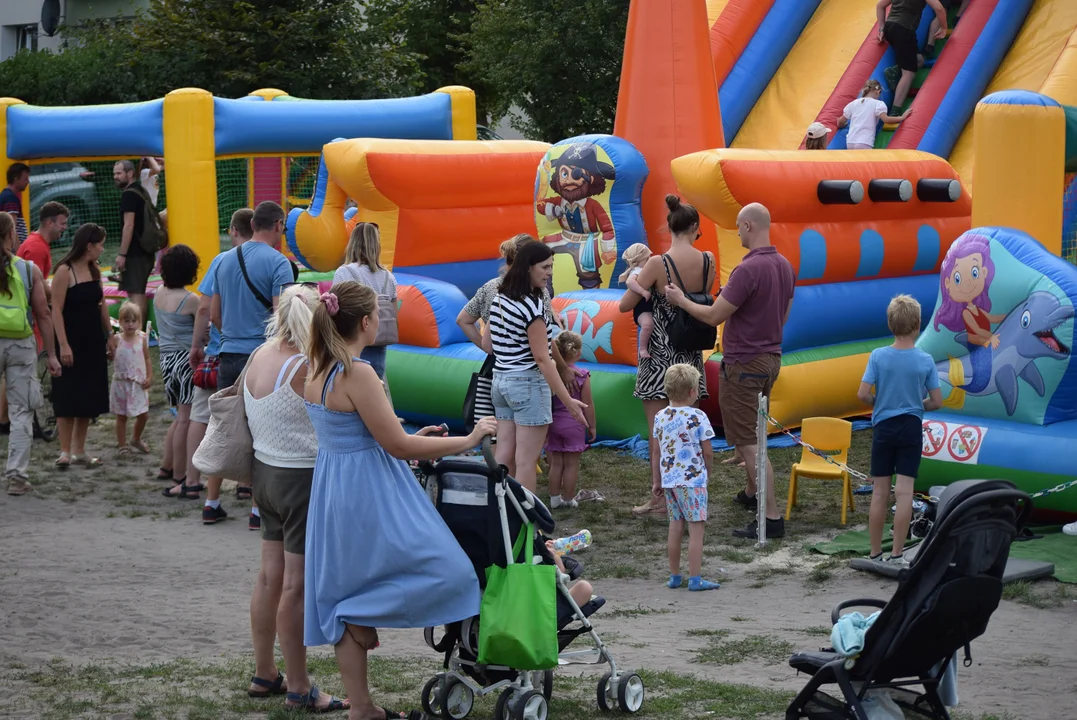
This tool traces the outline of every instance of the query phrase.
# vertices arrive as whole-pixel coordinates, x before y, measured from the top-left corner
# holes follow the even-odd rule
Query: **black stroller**
[[[541,501],[509,476],[506,468],[495,463],[487,438],[483,444],[483,457],[454,457],[420,464],[417,474],[442,517],[473,564],[480,586],[484,588],[486,568],[495,564],[504,567],[512,556],[512,541],[526,522],[535,525],[534,554],[546,564],[554,564],[544,542],[554,529],[553,517]],[[498,720],[546,720],[553,686],[553,671],[519,671],[506,667],[478,664],[479,617],[444,627],[444,635],[436,639],[434,627],[425,629],[426,644],[444,656],[444,671],[427,681],[422,692],[422,710],[432,716],[460,720],[472,711],[475,695],[483,696],[500,691],[494,717]],[[610,669],[599,681],[597,699],[602,711],[617,707],[630,714],[639,711],[644,701],[644,684],[637,674],[621,674],[588,618],[606,603],[600,596],[580,607],[569,594],[568,582],[581,576],[583,565],[567,555],[562,560],[568,574],[558,573],[557,590],[559,663],[608,664]],[[595,647],[577,651],[566,650],[576,638],[588,634]]]
[[[835,624],[844,610],[867,606],[881,608],[881,612],[864,637],[864,652],[853,658],[845,658],[830,650],[796,653],[790,660],[791,667],[814,676],[787,708],[786,719],[809,718],[868,720],[863,704],[867,691],[885,689],[908,716],[950,720],[938,691],[940,680],[959,649],[964,648],[965,666],[971,665],[970,643],[985,632],[990,618],[1002,598],[1004,572],[1011,543],[1032,511],[1032,499],[1009,482],[997,480],[964,480],[950,485],[940,498],[937,518],[909,569],[900,571],[898,588],[888,602],[861,598],[840,603],[831,614]],[[842,693],[838,698],[819,689],[825,684],[836,684]],[[923,692],[911,690],[919,685]]]

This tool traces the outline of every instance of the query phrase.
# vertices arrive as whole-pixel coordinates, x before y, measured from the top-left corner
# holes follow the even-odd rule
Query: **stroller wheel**
[[[474,703],[474,693],[469,686],[454,677],[446,676],[437,694],[437,702],[440,707],[441,717],[447,720],[462,720],[470,714]]]
[[[617,703],[620,710],[626,713],[636,713],[641,709],[645,696],[645,689],[642,679],[636,674],[631,674],[621,678],[617,685]]]
[[[546,670],[544,671],[533,671],[531,674],[531,681],[535,690],[540,692],[545,697],[547,701],[551,701],[554,678],[554,670]]]
[[[547,720],[548,714],[548,704],[546,699],[540,692],[529,690],[519,695],[512,704],[511,720]]]
[[[513,694],[513,689],[510,688],[500,693],[495,708],[493,720],[512,720],[512,715],[510,707]]]
[[[605,712],[609,712],[615,707],[616,701],[616,685],[611,682],[611,673],[606,672],[599,681],[597,688],[597,704],[600,709]]]
[[[440,717],[441,713],[439,698],[439,686],[444,675],[440,673],[433,677],[424,685],[421,695],[421,705],[423,712],[434,717]]]

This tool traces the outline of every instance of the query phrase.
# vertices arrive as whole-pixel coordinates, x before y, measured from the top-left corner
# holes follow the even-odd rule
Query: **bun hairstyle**
[[[511,238],[504,241],[500,244],[499,249],[500,256],[504,259],[505,264],[501,269],[500,273],[503,277],[508,269],[513,263],[519,249],[529,242],[538,242],[532,235],[525,233],[520,233]]]
[[[577,333],[570,331],[562,331],[557,337],[555,341],[562,356],[567,359],[573,357],[578,357],[582,351],[583,345],[582,337]]]
[[[319,294],[315,288],[307,285],[290,285],[281,292],[277,308],[267,324],[265,333],[267,340],[278,345],[285,342],[303,350],[309,343],[314,310],[319,301]]]
[[[667,218],[667,224],[672,234],[681,234],[686,233],[699,225],[699,213],[692,205],[681,202],[680,198],[671,194],[666,196],[665,201],[669,211]]]
[[[377,310],[377,296],[373,289],[354,281],[344,281],[333,285],[326,295],[335,296],[337,308],[335,312],[331,313],[326,301],[320,300],[314,308],[309,340],[306,347],[306,354],[312,365],[313,378],[327,373],[337,363],[342,363],[344,376],[350,373],[352,365],[348,344],[358,336],[363,319],[373,315]]]

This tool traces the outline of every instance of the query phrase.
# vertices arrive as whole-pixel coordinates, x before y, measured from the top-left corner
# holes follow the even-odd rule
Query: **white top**
[[[157,174],[151,174],[149,168],[140,170],[140,184],[146,191],[154,207],[156,207],[158,198],[159,190],[158,178]]]
[[[493,353],[495,357],[495,370],[502,372],[518,372],[536,368],[537,364],[530,348],[528,336],[528,329],[533,322],[541,321],[545,324],[548,347],[552,339],[552,319],[546,318],[541,297],[528,295],[520,302],[498,293],[491,307],[489,320]]]
[[[681,406],[676,407],[670,406],[659,411],[655,416],[653,432],[660,454],[660,469],[663,488],[684,487],[706,487],[709,473],[702,450],[703,443],[709,443],[715,434],[705,413],[697,408]]]
[[[388,270],[382,268],[373,273],[366,264],[352,263],[340,267],[335,271],[333,279],[334,284],[349,280],[358,282],[369,287],[379,294],[393,299],[397,297],[395,276]]]
[[[302,397],[296,394],[291,386],[294,376],[307,360],[298,354],[288,358],[282,366],[272,393],[262,398],[255,398],[244,382],[244,403],[248,424],[252,437],[255,458],[267,465],[290,468],[314,468],[318,448],[317,437]]]
[[[871,98],[858,98],[847,105],[844,109],[843,114],[849,121],[847,143],[874,145],[876,136],[877,123],[880,117],[887,114],[887,104],[880,100]]]

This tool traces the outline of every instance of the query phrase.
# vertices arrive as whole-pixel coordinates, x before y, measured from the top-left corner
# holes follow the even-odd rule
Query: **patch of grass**
[[[1003,592],[1003,599],[1041,609],[1068,606],[1077,600],[1077,591],[1071,587],[1053,580],[1049,579],[1038,581],[1020,581],[1005,584]]]
[[[792,632],[811,636],[826,637],[830,637],[832,631],[832,627],[822,626],[808,626],[806,627],[784,627],[780,629],[784,632]]]
[[[754,581],[748,587],[755,588],[759,588],[766,587],[772,579],[781,576],[795,575],[796,569],[792,564],[787,565],[762,565],[751,569],[746,573],[747,577]]]
[[[740,564],[747,564],[752,562],[756,559],[756,555],[748,551],[734,547],[724,546],[713,552],[713,556],[729,563]]]
[[[819,585],[827,583],[833,578],[834,570],[845,565],[843,560],[832,558],[828,558],[820,563],[815,565],[806,577],[806,583],[810,585]]]
[[[730,665],[748,661],[760,661],[766,664],[779,664],[787,661],[795,648],[794,644],[786,640],[769,635],[750,635],[732,640],[723,639],[713,642],[707,647],[696,651],[695,662],[719,665]]]
[[[75,666],[58,659],[30,669],[8,667],[13,677],[0,676],[0,682],[14,681],[19,705],[5,705],[5,712],[23,713],[27,716],[50,718],[123,717],[150,720],[158,718],[186,718],[190,720],[241,720],[255,715],[273,720],[285,720],[292,717],[281,704],[249,699],[245,693],[253,663],[246,657],[208,662],[181,660],[143,665],[109,663]],[[792,693],[702,679],[692,675],[644,670],[639,672],[648,693],[645,705],[636,718],[649,719],[693,720],[710,715],[728,720],[749,720],[780,715],[791,698]],[[374,656],[370,660],[370,686],[379,702],[391,707],[414,708],[422,684],[441,668],[435,659],[385,658]],[[598,676],[557,674],[554,697],[550,705],[550,718],[589,718],[599,716],[595,701]],[[330,655],[312,655],[309,659],[310,670],[326,693],[342,694],[336,660]],[[498,693],[477,699],[471,716],[477,720],[491,720]]]
[[[689,637],[708,637],[718,639],[722,639],[731,634],[731,631],[724,629],[692,629],[685,632],[685,635]]]
[[[745,616],[736,615],[730,617],[730,621],[735,622],[748,622],[752,620],[752,618]]]
[[[657,609],[645,607],[640,603],[636,608],[620,608],[607,612],[602,613],[604,618],[626,618],[651,615],[671,614],[674,611],[670,609]]]
[[[1020,666],[1037,666],[1046,667],[1050,665],[1050,657],[1042,654],[1035,654],[1017,660],[1015,665]]]

